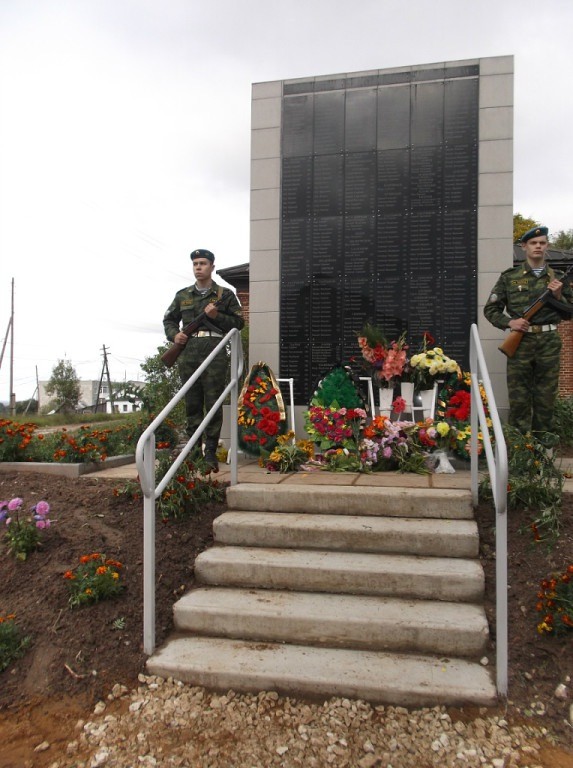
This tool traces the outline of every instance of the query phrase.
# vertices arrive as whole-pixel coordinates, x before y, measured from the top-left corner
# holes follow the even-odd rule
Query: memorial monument
[[[337,362],[347,363],[357,353],[356,332],[368,321],[383,329],[389,340],[405,330],[413,347],[421,343],[423,331],[429,331],[450,356],[467,366],[470,323],[480,322],[480,308],[493,274],[512,263],[512,152],[513,58],[502,57],[255,84],[253,90],[250,278],[250,358],[265,360],[282,377],[294,377],[296,405],[305,406],[318,377]],[[502,361],[486,354],[494,378],[503,371]]]

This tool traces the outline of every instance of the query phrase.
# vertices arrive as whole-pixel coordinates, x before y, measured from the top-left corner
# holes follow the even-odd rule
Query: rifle
[[[172,344],[161,357],[162,362],[169,368],[174,365],[185,346],[175,342],[172,343]],[[186,325],[181,331],[183,333],[187,336],[191,335],[196,331],[197,331],[207,316],[203,310],[194,320]],[[214,306],[218,308],[223,304],[224,298],[222,297],[214,302]]]
[[[526,308],[521,317],[529,320],[544,306],[548,303],[553,305],[560,311],[571,314],[573,313],[573,308],[553,298],[552,291],[547,288],[535,301]],[[525,332],[515,330],[511,330],[498,349],[510,359],[514,356],[523,338]],[[573,270],[573,263],[559,279],[562,283]]]

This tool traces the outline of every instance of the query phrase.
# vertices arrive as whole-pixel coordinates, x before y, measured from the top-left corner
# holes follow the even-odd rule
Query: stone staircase
[[[488,626],[483,606],[484,576],[478,557],[479,539],[468,490],[337,486],[267,485],[243,483],[227,489],[228,510],[214,522],[215,545],[197,558],[194,571],[198,585],[174,605],[176,634],[146,662],[149,673],[219,690],[253,691],[274,690],[289,695],[354,697],[378,703],[413,706],[495,704],[497,697],[491,669],[480,664],[488,639]]]

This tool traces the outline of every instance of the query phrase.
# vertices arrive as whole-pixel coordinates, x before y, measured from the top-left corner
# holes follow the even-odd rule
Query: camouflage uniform
[[[166,336],[171,341],[183,327],[194,320],[205,308],[209,303],[217,301],[221,297],[223,301],[216,318],[212,320],[207,318],[203,322],[200,330],[209,330],[219,335],[199,337],[190,336],[177,361],[182,384],[186,382],[226,334],[233,328],[242,329],[244,325],[239,301],[231,290],[223,288],[214,282],[205,294],[201,294],[195,286],[190,286],[179,291],[164,315],[163,323]],[[187,423],[186,428],[189,437],[198,428],[204,417],[220,396],[225,386],[228,361],[226,350],[222,350],[187,393],[185,398]],[[219,439],[223,417],[222,406],[207,426],[204,433],[206,442],[216,445]]]
[[[507,381],[509,400],[509,424],[524,433],[531,431],[541,432],[552,431],[554,403],[558,393],[560,362],[561,338],[557,330],[535,331],[543,326],[559,324],[563,318],[571,315],[562,313],[548,303],[529,320],[534,331],[525,333],[514,357],[507,359]],[[524,263],[506,270],[500,275],[484,308],[484,316],[497,328],[508,329],[510,319],[521,317],[526,309],[545,291],[550,281],[555,278],[560,279],[562,273],[557,273],[545,262],[543,272],[537,277],[528,262]],[[569,284],[563,284],[562,301],[572,303],[573,295]]]

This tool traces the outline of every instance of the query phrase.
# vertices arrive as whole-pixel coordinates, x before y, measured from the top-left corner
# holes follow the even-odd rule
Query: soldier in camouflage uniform
[[[484,315],[496,328],[520,331],[525,334],[513,358],[507,358],[507,381],[509,400],[509,423],[524,433],[530,432],[552,432],[554,404],[558,393],[560,365],[560,354],[562,343],[557,327],[561,320],[570,318],[571,314],[566,309],[562,311],[550,303],[545,304],[528,322],[521,314],[549,287],[555,300],[571,304],[573,297],[570,285],[560,282],[561,273],[557,273],[544,261],[548,245],[548,227],[535,227],[523,235],[520,242],[525,254],[525,262],[506,270],[500,275],[484,308]]]
[[[226,334],[233,328],[242,329],[244,325],[239,301],[231,290],[217,285],[211,278],[214,268],[214,254],[208,250],[198,249],[190,253],[196,283],[179,291],[164,315],[163,322],[166,335],[169,340],[185,347],[177,360],[182,383],[186,382]],[[207,413],[221,395],[226,383],[227,355],[223,349],[215,358],[185,396],[186,412],[186,430],[189,437],[193,435]],[[205,460],[210,471],[219,471],[216,453],[224,414],[221,406],[205,429]],[[204,310],[206,315],[201,328],[188,338],[180,329],[194,320]],[[220,300],[221,304],[217,307],[214,303]]]

